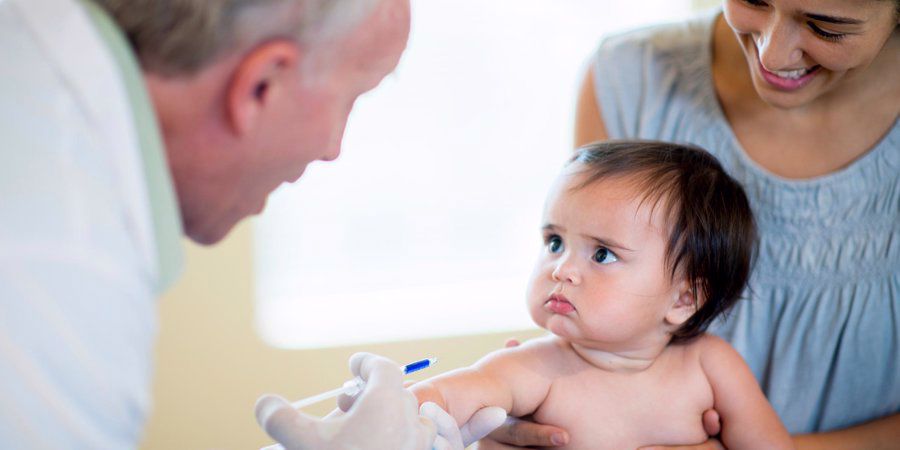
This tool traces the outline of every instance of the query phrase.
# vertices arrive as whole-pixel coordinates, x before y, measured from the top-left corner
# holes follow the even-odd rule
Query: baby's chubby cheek
[[[563,322],[564,318],[557,316],[549,316],[544,319],[542,324],[539,324],[541,327],[549,331],[555,335],[562,337],[566,337],[565,329],[565,325]]]
[[[560,336],[565,336],[567,327],[571,326],[571,319],[554,313],[545,306],[549,296],[543,292],[550,292],[551,287],[541,287],[535,290],[541,294],[534,294],[533,290],[529,289],[527,305],[532,321],[538,326]]]
[[[529,302],[528,309],[529,309],[529,313],[534,323],[540,327],[545,328],[547,317],[549,314],[549,312],[545,310],[540,303],[534,302]]]
[[[566,337],[571,335],[573,323],[571,319],[565,316],[555,314],[544,307],[542,303],[538,303],[529,305],[529,312],[534,323],[540,327],[549,331],[555,335],[562,337]]]

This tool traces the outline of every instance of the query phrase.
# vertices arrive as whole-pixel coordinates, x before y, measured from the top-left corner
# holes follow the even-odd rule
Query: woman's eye
[[[767,5],[765,1],[757,0],[742,0],[742,2],[747,4],[751,6],[758,7],[766,6]]]
[[[607,264],[618,261],[618,260],[614,253],[608,249],[604,247],[599,247],[596,251],[593,256],[594,261],[600,264]]]
[[[826,40],[831,41],[839,41],[846,35],[841,33],[834,33],[826,31],[818,26],[812,22],[808,22],[808,25],[813,32],[820,37]]]
[[[563,243],[560,237],[554,235],[546,239],[546,244],[548,248],[551,253],[557,253],[563,250]]]

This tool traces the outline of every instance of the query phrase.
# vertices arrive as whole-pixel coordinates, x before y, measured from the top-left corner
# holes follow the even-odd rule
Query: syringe
[[[291,404],[295,409],[300,409],[337,396],[344,394],[351,396],[355,395],[363,389],[365,383],[359,376],[345,382],[341,387],[296,401]],[[404,374],[409,374],[432,366],[436,363],[437,359],[432,357],[411,363],[404,366],[403,370]]]
[[[298,409],[338,396],[342,394],[355,395],[364,388],[365,383],[360,377],[356,377],[347,381],[341,387],[293,402],[291,406]],[[433,357],[406,364],[403,369],[404,374],[409,374],[433,366],[438,360]],[[274,444],[263,448],[260,450],[283,450],[284,448],[279,444]]]

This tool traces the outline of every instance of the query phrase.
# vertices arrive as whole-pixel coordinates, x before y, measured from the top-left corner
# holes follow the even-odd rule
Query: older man
[[[356,97],[376,86],[395,67],[406,43],[409,27],[409,0],[0,0],[0,240],[0,442],[4,448],[125,449],[137,446],[148,410],[157,295],[175,280],[181,266],[180,237],[184,234],[203,245],[220,241],[241,218],[262,211],[267,195],[282,183],[297,180],[311,161],[337,158],[346,121]],[[413,397],[402,388],[399,368],[383,358],[363,354],[352,361],[353,372],[370,381],[366,390],[343,417],[322,421],[299,415],[274,396],[261,402],[258,414],[266,430],[290,448],[430,449],[435,433],[432,422],[420,419]]]

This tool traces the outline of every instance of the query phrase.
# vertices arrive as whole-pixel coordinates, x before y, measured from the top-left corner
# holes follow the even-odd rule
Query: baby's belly
[[[562,427],[570,433],[570,444],[562,448],[566,450],[615,450],[626,449],[631,450],[648,445],[684,445],[701,443],[708,439],[702,425],[702,413],[706,408],[696,397],[686,392],[653,392],[616,389],[601,389],[597,386],[583,386],[555,386],[546,400],[533,416],[538,422]]]

